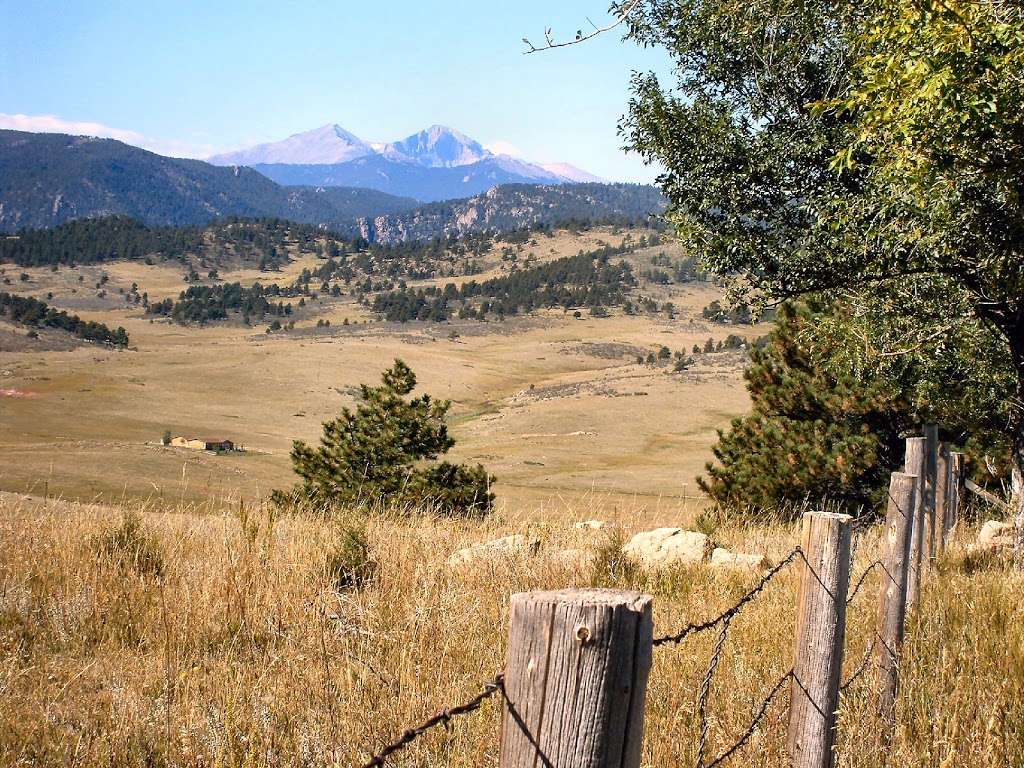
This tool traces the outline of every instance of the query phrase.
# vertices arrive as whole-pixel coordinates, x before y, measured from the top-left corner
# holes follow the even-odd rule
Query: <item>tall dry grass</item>
[[[347,521],[295,516],[273,520],[260,508],[244,514],[201,515],[140,510],[139,535],[160,555],[155,569],[103,544],[123,523],[123,509],[0,497],[0,763],[5,765],[172,766],[356,765],[410,724],[471,695],[502,666],[510,592],[600,583],[645,589],[655,596],[656,635],[712,615],[739,597],[758,576],[693,566],[655,575],[627,568],[601,573],[561,565],[549,554],[567,548],[598,548],[608,534],[578,531],[564,524],[531,528],[545,542],[540,553],[453,572],[444,561],[454,549],[514,531],[501,520],[462,523],[424,518],[373,518],[365,523],[377,577],[366,589],[336,593],[325,565]],[[1020,576],[954,551],[941,562],[927,585],[921,610],[910,625],[895,732],[887,754],[874,746],[880,726],[869,704],[870,674],[850,688],[841,703],[840,766],[1020,766],[1024,761],[1024,593]],[[711,692],[709,756],[715,756],[743,731],[769,686],[791,665],[795,573],[789,568],[735,622]],[[657,650],[649,687],[644,765],[662,767],[695,763],[698,688],[715,639],[707,632],[678,647]],[[394,766],[495,766],[499,707],[493,700],[480,711],[434,731],[392,761]],[[785,765],[786,696],[777,702],[734,766]],[[774,525],[760,528],[721,527],[714,536],[728,546],[783,556],[798,540],[795,527]],[[873,623],[878,580],[873,573],[850,610],[846,675],[859,664]],[[858,546],[855,573],[878,556],[878,535],[870,531]]]

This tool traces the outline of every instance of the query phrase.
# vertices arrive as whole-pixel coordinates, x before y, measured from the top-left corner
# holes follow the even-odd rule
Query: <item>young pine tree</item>
[[[294,469],[303,481],[294,495],[327,504],[357,504],[377,501],[431,506],[448,514],[483,515],[490,511],[495,498],[489,489],[494,480],[482,466],[453,465],[447,462],[431,463],[455,445],[443,421],[451,402],[432,399],[428,393],[406,400],[416,385],[416,376],[402,360],[396,360],[393,366],[383,373],[381,386],[361,385],[361,401],[354,412],[345,407],[337,419],[325,423],[319,447],[312,447],[301,441],[295,441],[291,455]],[[275,491],[275,498],[282,500],[287,497]]]

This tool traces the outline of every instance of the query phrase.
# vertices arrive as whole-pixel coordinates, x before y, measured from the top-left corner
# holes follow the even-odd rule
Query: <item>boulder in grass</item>
[[[448,558],[448,565],[454,567],[482,561],[499,561],[525,554],[534,554],[539,550],[540,540],[534,537],[530,537],[520,534],[515,534],[491,541],[478,544],[458,550]]]
[[[660,528],[635,534],[623,548],[625,554],[639,563],[650,567],[665,566],[677,564],[691,564],[704,562],[711,550],[711,542],[705,534],[678,528]]]
[[[1016,534],[1015,528],[1012,523],[993,520],[989,520],[982,526],[974,549],[995,552],[1010,550],[1014,547]]]
[[[717,567],[756,570],[765,569],[771,567],[771,562],[765,555],[757,553],[735,553],[723,548],[719,547],[714,549],[711,555],[710,565]]]

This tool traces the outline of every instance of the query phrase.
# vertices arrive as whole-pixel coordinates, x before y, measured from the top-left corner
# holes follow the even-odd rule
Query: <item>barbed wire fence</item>
[[[711,618],[687,624],[675,633],[654,637],[651,642],[652,649],[681,644],[698,635],[718,629],[711,655],[697,690],[698,733],[695,768],[717,768],[736,756],[755,734],[774,703],[790,684],[803,689],[793,666],[781,674],[758,705],[748,725],[724,750],[706,762],[710,732],[708,712],[713,684],[728,642],[733,623],[744,609],[758,598],[774,580],[796,562],[802,562],[816,580],[820,580],[800,545],[787,553],[732,605]],[[500,693],[510,706],[504,686],[504,672],[484,683],[480,692],[465,702],[442,710],[415,727],[409,728],[363,763],[363,768],[381,768],[391,756],[407,747],[432,729],[449,726],[452,719],[478,711],[484,702]],[[873,663],[880,641],[891,659],[897,653],[875,627],[862,657],[849,677],[838,685],[837,695],[845,692],[879,664]],[[835,603],[842,599],[843,611],[853,604],[872,574],[881,571],[886,579],[894,579],[883,557],[866,564],[842,597],[834,596]],[[888,511],[881,514],[882,519],[893,516],[893,510],[906,521],[909,531],[915,525],[923,525],[923,506],[919,498],[908,505],[906,499],[895,499],[891,487],[886,499]],[[870,514],[862,515],[849,524],[851,571],[858,546],[879,517],[879,509]],[[905,606],[907,597],[905,578],[902,593],[896,596]],[[894,483],[901,473],[893,473]],[[955,523],[957,514],[948,516]],[[845,635],[841,640],[841,647],[846,641]]]

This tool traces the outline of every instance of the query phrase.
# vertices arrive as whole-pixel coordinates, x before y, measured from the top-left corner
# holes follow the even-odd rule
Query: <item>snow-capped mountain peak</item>
[[[435,124],[424,130],[398,141],[387,144],[383,152],[386,156],[428,167],[454,167],[476,163],[492,155],[480,143],[449,127]]]
[[[473,194],[500,183],[561,184],[602,181],[595,176],[565,163],[540,164],[485,148],[481,143],[452,128],[436,124],[403,139],[392,142],[367,142],[334,123],[281,140],[211,157],[208,162],[218,165],[249,165],[281,185],[343,186],[366,187],[423,200],[447,199]]]
[[[337,164],[347,162],[374,153],[374,148],[368,143],[336,124],[328,124],[313,130],[295,134],[281,141],[262,144],[246,149],[213,156],[208,161],[216,165],[297,164]]]

